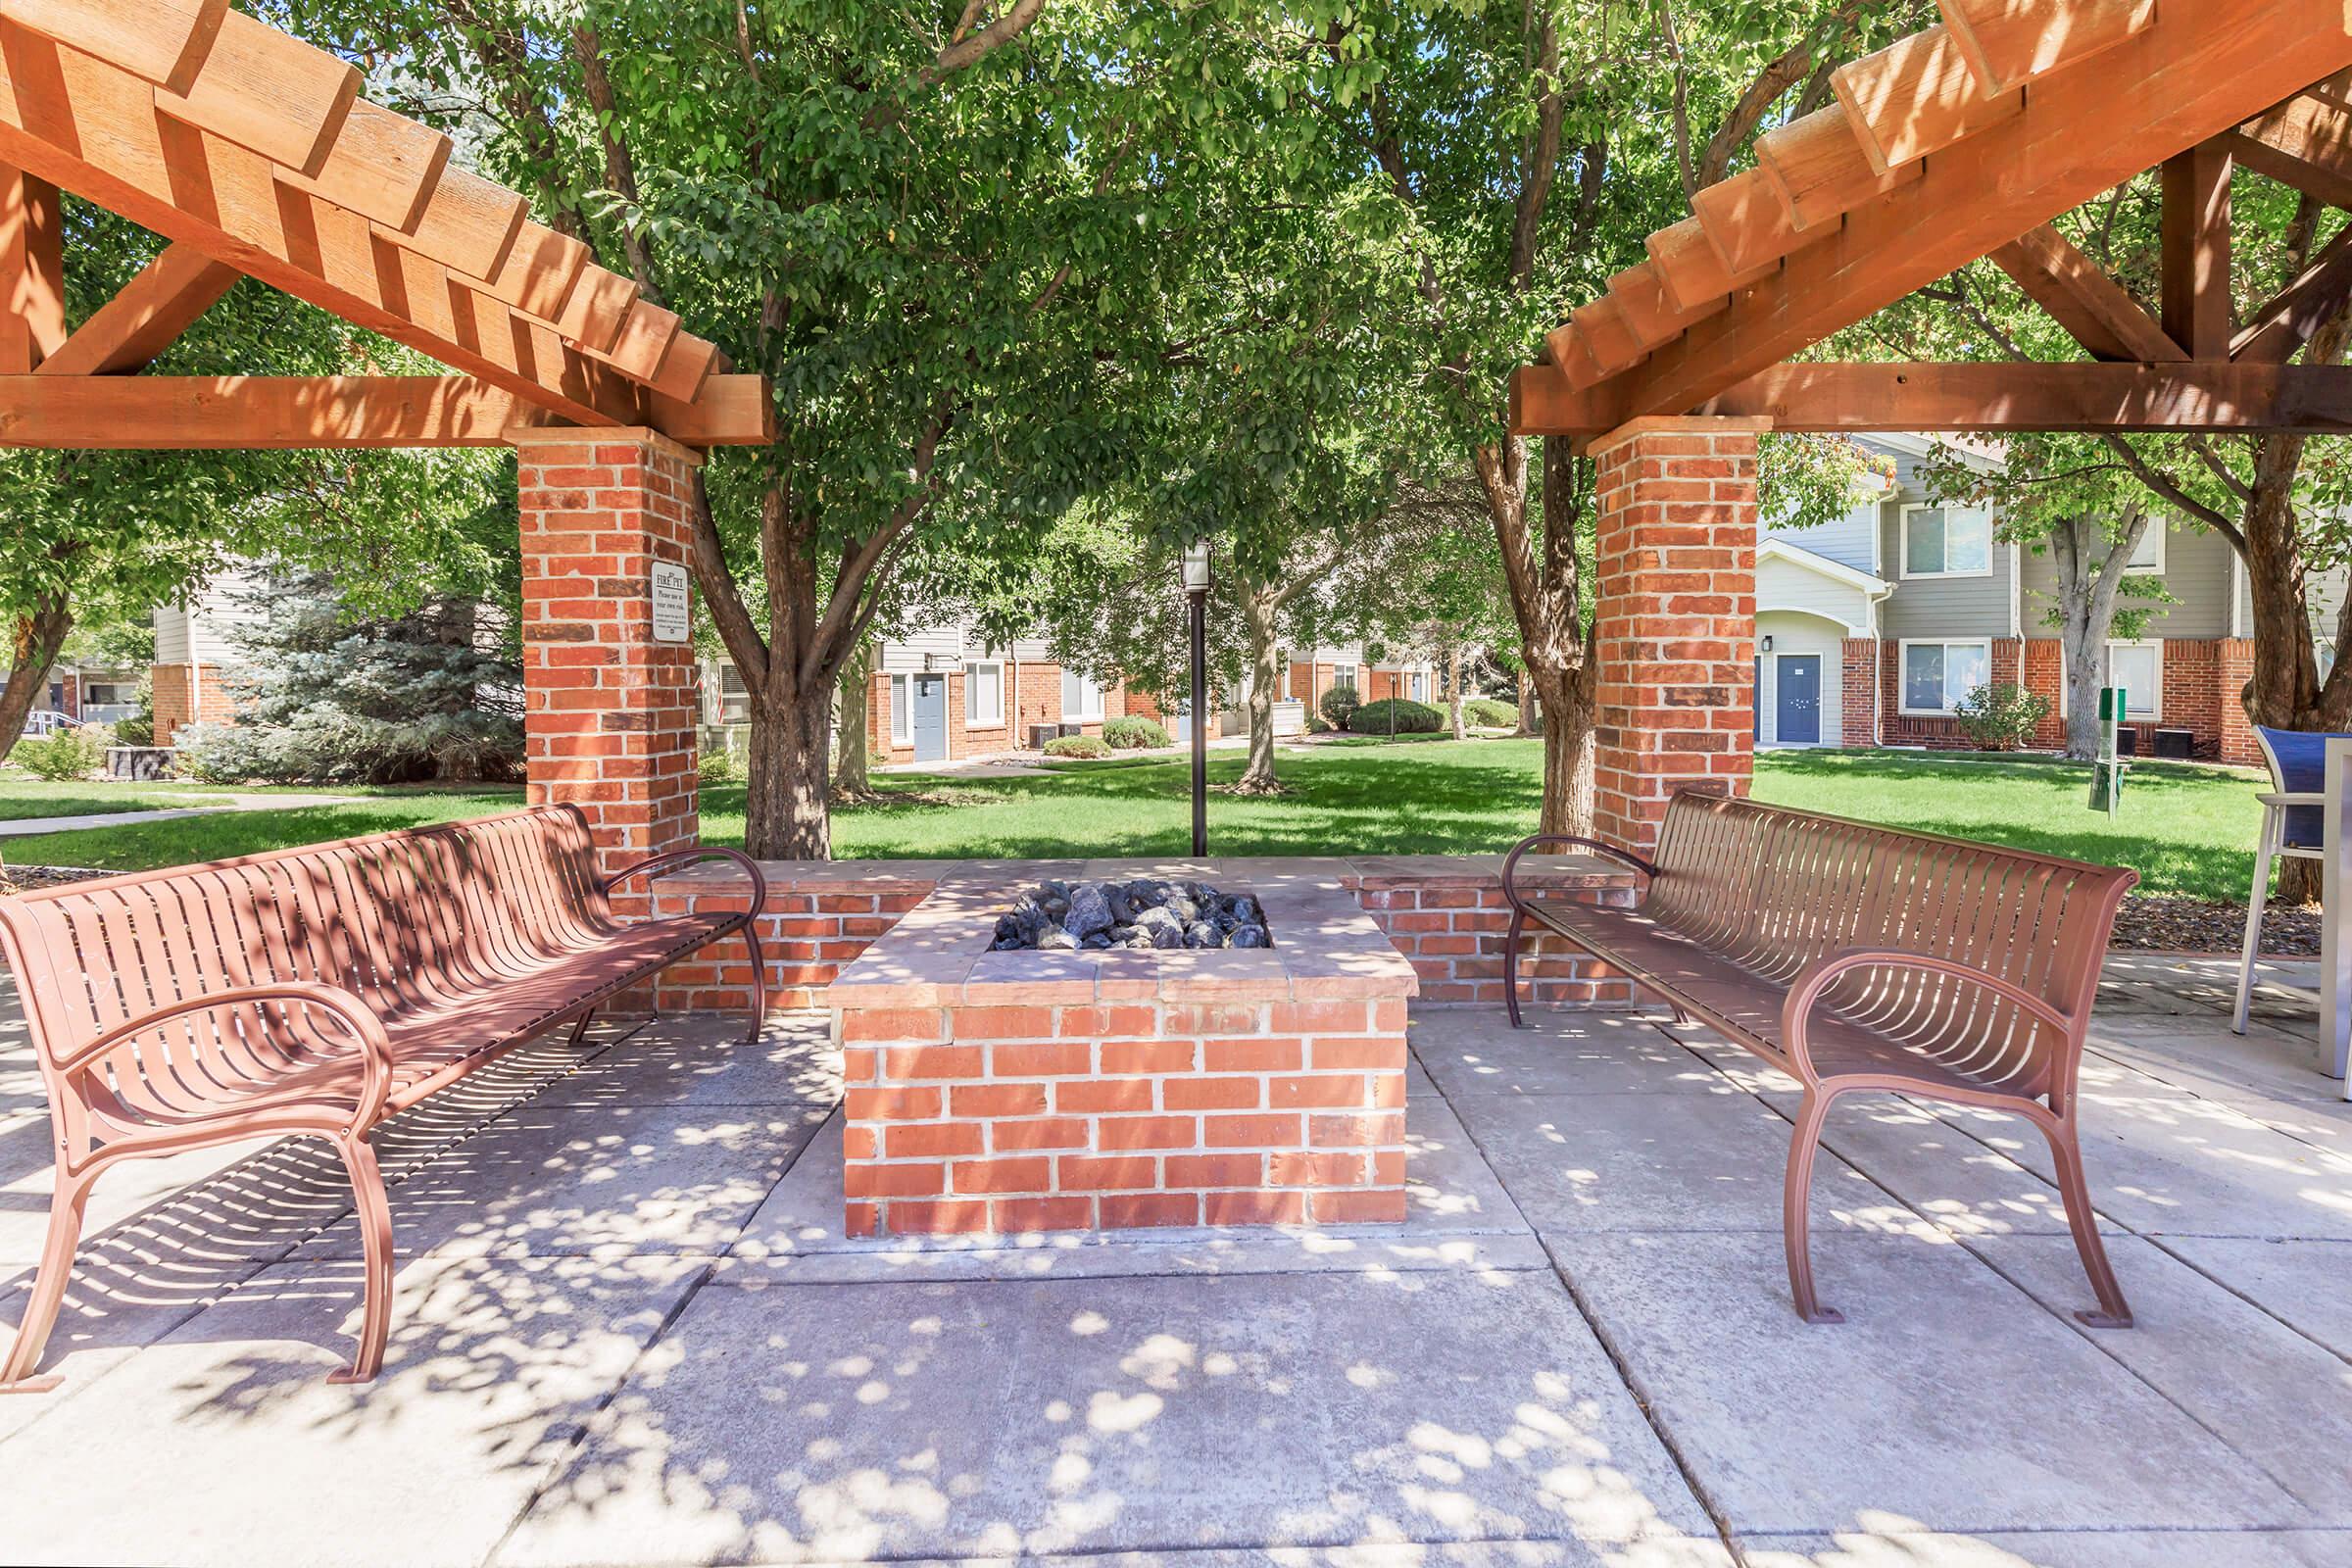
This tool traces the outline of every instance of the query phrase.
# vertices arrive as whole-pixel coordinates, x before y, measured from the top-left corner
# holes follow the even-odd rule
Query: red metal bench
[[[376,1124],[556,1024],[575,1019],[575,1042],[600,1004],[704,947],[739,933],[752,956],[754,1036],[764,1006],[760,945],[752,917],[765,897],[760,867],[735,850],[697,848],[653,857],[607,880],[597,875],[589,829],[576,808],[560,807],[65,886],[0,900],[0,948],[17,977],[51,1111],[57,1176],[46,1241],[24,1318],[0,1376],[0,1391],[48,1389],[58,1380],[32,1377],[65,1293],[89,1189],[111,1164],[274,1133],[318,1133],[333,1143],[351,1176],[366,1249],[366,1301],[358,1354],[334,1381],[367,1382],[379,1369],[389,1324],[393,1230],[383,1183],[367,1135]],[[752,882],[744,911],[630,921],[614,918],[609,896],[620,883],[707,858],[734,860]]]
[[[1521,1024],[1516,979],[1524,930],[1534,921],[1794,1078],[1805,1088],[1788,1163],[1784,1215],[1788,1273],[1796,1309],[1809,1323],[1840,1320],[1816,1298],[1807,1247],[1807,1193],[1823,1122],[1835,1100],[1854,1091],[1885,1091],[2007,1110],[2030,1118],[2050,1141],[2071,1230],[2101,1307],[2077,1315],[2091,1326],[2130,1327],[2131,1313],[2096,1234],[2075,1119],[2077,1070],[2112,922],[2135,872],[1685,790],[1670,800],[1653,859],[1597,840],[1559,835],[1531,836],[1507,857],[1503,883],[1513,910],[1504,961],[1511,1021]],[[1523,897],[1513,877],[1520,858],[1539,846],[1582,846],[1634,867],[1646,882],[1638,907],[1611,907]]]

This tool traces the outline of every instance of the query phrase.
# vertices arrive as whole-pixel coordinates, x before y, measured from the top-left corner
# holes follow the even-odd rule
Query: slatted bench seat
[[[78,883],[0,900],[0,948],[16,976],[49,1102],[57,1174],[46,1240],[24,1317],[0,1377],[0,1392],[49,1389],[58,1380],[33,1376],[64,1296],[89,1191],[113,1164],[270,1134],[318,1134],[333,1143],[352,1179],[366,1251],[366,1298],[359,1351],[338,1382],[369,1381],[379,1369],[389,1325],[393,1235],[385,1189],[367,1135],[385,1119],[556,1025],[571,1020],[575,1042],[600,1004],[702,948],[739,934],[751,954],[754,1036],[765,1004],[755,912],[765,899],[759,865],[734,850],[697,848],[652,857],[608,879],[598,876],[588,825],[575,807],[553,807],[234,859]],[[708,858],[733,860],[751,883],[743,910],[632,921],[615,918],[610,897],[618,885]]]
[[[2077,1131],[2077,1070],[2112,922],[2135,872],[1685,790],[1670,800],[1653,858],[1589,837],[1535,835],[1506,858],[1503,886],[1513,911],[1505,951],[1506,995],[1513,1027],[1522,1025],[1516,978],[1528,925],[1555,934],[1804,1085],[1787,1169],[1784,1220],[1790,1287],[1797,1312],[1810,1323],[1841,1320],[1817,1299],[1807,1250],[1808,1187],[1823,1125],[1834,1101],[1855,1091],[1886,1091],[2017,1112],[2034,1122],[2050,1142],[2071,1229],[2100,1307],[2076,1314],[2091,1326],[2130,1327],[2131,1312],[2104,1253],[2088,1197]],[[1645,882],[1638,907],[1609,907],[1529,896],[1514,876],[1523,855],[1562,847],[1583,847],[1632,866]]]

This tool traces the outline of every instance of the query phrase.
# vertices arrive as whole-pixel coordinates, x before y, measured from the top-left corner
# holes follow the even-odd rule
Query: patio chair
[[[2281,856],[2316,860],[2325,858],[2325,762],[2327,742],[2351,736],[2285,730],[2257,725],[2256,730],[2276,789],[2259,796],[2264,811],[2251,889],[2231,1026],[2233,1033],[2245,1034],[2253,973],[2259,954],[2261,925],[2275,861]]]

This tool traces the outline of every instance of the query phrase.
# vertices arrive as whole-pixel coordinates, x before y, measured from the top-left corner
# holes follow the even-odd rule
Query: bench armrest
[[[749,913],[756,916],[764,908],[766,890],[765,878],[758,862],[740,851],[721,847],[695,847],[657,855],[627,867],[603,883],[601,891],[608,896],[622,883],[640,875],[650,875],[711,858],[726,859],[742,870],[751,883],[752,895]]]
[[[2284,793],[2268,792],[2257,795],[2258,802],[2269,807],[2325,806],[2328,798],[2323,793]]]
[[[1647,879],[1654,879],[1658,873],[1654,863],[1634,851],[1599,839],[1579,835],[1539,833],[1523,839],[1507,854],[1502,872],[1502,884],[1506,899],[1516,909],[1526,910],[1527,906],[1518,892],[1515,880],[1516,868],[1521,858],[1539,846],[1553,845],[1578,847],[1624,863]]]
[[[128,1040],[178,1018],[219,1009],[271,1003],[294,1004],[315,1007],[336,1018],[359,1043],[364,1074],[362,1093],[355,1105],[351,1126],[355,1130],[371,1125],[380,1113],[392,1088],[393,1059],[384,1026],[361,997],[345,988],[306,982],[270,982],[184,999],[117,1026],[56,1063],[62,1077],[79,1074]]]
[[[1896,967],[1929,970],[1980,986],[2014,1004],[2035,1019],[2071,1036],[2076,1020],[2044,999],[2000,976],[1958,960],[1891,950],[1847,949],[1809,963],[1792,978],[1784,1004],[1782,1037],[1784,1050],[1806,1082],[1816,1080],[1805,1039],[1806,1024],[1821,993],[1836,978],[1856,968]]]

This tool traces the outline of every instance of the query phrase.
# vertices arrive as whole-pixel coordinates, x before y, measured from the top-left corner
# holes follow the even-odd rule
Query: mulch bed
[[[92,880],[116,874],[105,870],[70,867],[0,865],[0,896],[24,892],[79,881]]]
[[[2235,954],[2242,946],[2246,906],[2180,896],[2128,895],[2118,916],[2110,942],[2111,949],[2200,954]],[[2317,907],[2266,907],[2261,948],[2267,956],[2316,957],[2321,952],[2321,916]]]

